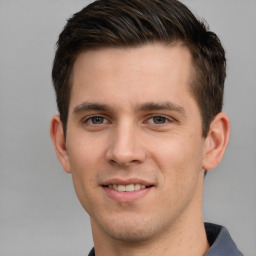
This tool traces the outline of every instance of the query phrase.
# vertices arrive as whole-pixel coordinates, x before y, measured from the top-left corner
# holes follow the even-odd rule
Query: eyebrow
[[[164,110],[173,111],[178,112],[184,115],[184,117],[186,113],[184,108],[172,102],[168,101],[167,102],[159,103],[151,102],[145,103],[141,105],[138,105],[137,108],[138,111],[147,111]]]
[[[142,112],[151,111],[155,111],[164,110],[177,112],[185,116],[186,116],[186,113],[184,108],[172,102],[168,101],[160,103],[156,102],[149,102],[141,104],[139,104],[135,107],[136,111],[144,111]],[[77,114],[88,111],[106,111],[110,112],[113,111],[111,107],[105,104],[94,102],[83,102],[75,107],[73,110],[73,114]]]
[[[73,113],[76,114],[77,114],[87,111],[91,110],[96,111],[109,111],[110,109],[111,108],[106,105],[107,104],[93,103],[88,102],[84,102],[78,105],[73,109]]]

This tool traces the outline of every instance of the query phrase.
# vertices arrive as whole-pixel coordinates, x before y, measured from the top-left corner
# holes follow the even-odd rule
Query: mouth
[[[138,179],[122,180],[116,179],[112,179],[101,185],[107,196],[113,200],[120,202],[128,202],[135,201],[145,196],[150,193],[155,186],[155,185],[145,181]]]
[[[144,184],[130,184],[126,185],[118,184],[111,184],[107,185],[103,185],[103,187],[107,187],[107,188],[115,190],[121,192],[132,192],[137,191],[148,188],[152,187],[154,185],[150,185],[148,186]]]

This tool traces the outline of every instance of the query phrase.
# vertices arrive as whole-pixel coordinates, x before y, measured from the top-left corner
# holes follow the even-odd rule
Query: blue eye
[[[168,120],[166,117],[162,116],[155,116],[153,117],[152,117],[148,120],[151,122],[155,124],[164,124],[169,121]]]

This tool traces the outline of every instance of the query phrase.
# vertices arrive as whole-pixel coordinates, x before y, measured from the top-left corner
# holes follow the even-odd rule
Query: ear
[[[205,148],[205,153],[203,161],[203,168],[206,170],[210,170],[215,168],[219,163],[222,159],[226,148],[228,143],[230,132],[230,125],[228,116],[224,113],[220,113],[216,115],[214,119],[211,123],[209,131],[205,143],[206,141]]]
[[[59,115],[54,115],[51,121],[50,131],[50,135],[58,158],[61,164],[66,172],[70,173],[70,167],[69,158],[66,146],[65,136],[64,135],[62,123],[60,119]]]

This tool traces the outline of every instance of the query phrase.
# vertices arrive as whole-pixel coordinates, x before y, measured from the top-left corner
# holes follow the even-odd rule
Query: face
[[[191,55],[185,47],[152,44],[134,48],[111,48],[87,51],[79,55],[75,63],[73,73],[73,82],[70,101],[66,140],[66,156],[62,163],[65,170],[72,173],[75,190],[81,203],[91,218],[93,232],[117,239],[122,239],[126,241],[137,241],[153,238],[160,234],[168,233],[176,226],[200,211],[201,196],[203,179],[203,161],[205,153],[205,140],[202,136],[202,122],[198,106],[190,91]]]

